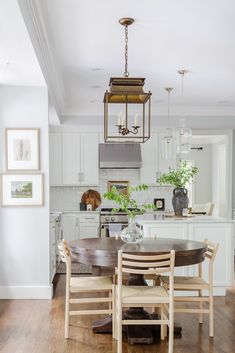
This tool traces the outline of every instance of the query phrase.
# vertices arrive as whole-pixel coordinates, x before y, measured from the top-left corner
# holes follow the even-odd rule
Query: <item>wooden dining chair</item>
[[[161,339],[165,338],[165,330],[164,326],[169,325],[169,344],[168,353],[173,353],[174,325],[174,294],[173,290],[174,286],[174,271],[175,251],[162,255],[137,255],[124,253],[119,249],[118,256],[118,272],[117,285],[115,290],[116,298],[116,310],[115,317],[116,323],[115,327],[117,331],[117,353],[122,353],[122,325],[161,325]],[[140,275],[157,275],[168,271],[170,280],[169,287],[169,291],[161,286],[129,286],[123,285],[123,275],[129,274]],[[160,308],[161,319],[155,320],[147,319],[139,320],[122,319],[122,312],[123,308],[130,308],[132,307],[137,307]]]
[[[186,291],[195,292],[198,294],[194,296],[184,296],[178,295],[173,298],[175,303],[181,302],[179,303],[199,303],[199,308],[189,308],[185,306],[177,307],[175,305],[174,312],[177,313],[199,313],[199,323],[203,323],[202,316],[204,314],[209,314],[209,333],[210,337],[214,337],[213,312],[213,266],[215,258],[218,248],[218,243],[216,244],[209,242],[207,239],[204,241],[207,248],[205,255],[209,262],[209,273],[208,280],[204,280],[202,272],[202,263],[198,263],[198,275],[193,277],[185,276],[175,276],[174,281],[174,291]],[[169,288],[170,278],[166,276],[161,276],[161,280],[163,285],[166,289]],[[203,303],[209,304],[208,308],[203,308]],[[203,295],[204,290],[208,291],[208,295]]]
[[[71,277],[71,258],[70,251],[68,247],[67,243],[64,239],[58,245],[61,260],[66,263],[66,285],[65,308],[65,339],[69,338],[69,322],[70,316],[79,315],[113,314],[114,306],[113,285],[111,276],[85,277]],[[102,309],[98,308],[96,309],[89,309],[71,310],[70,307],[71,304],[90,304],[93,303],[97,304],[104,303],[108,304],[108,308]],[[90,297],[84,297],[72,298],[70,295],[74,293],[82,294],[89,293]],[[114,327],[113,330],[114,333]]]

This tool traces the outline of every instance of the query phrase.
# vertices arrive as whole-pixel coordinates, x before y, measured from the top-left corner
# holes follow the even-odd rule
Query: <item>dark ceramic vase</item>
[[[172,203],[174,209],[175,215],[176,216],[182,216],[182,212],[184,208],[188,208],[188,204],[189,202],[187,189],[183,188],[176,188],[173,190],[173,194]]]

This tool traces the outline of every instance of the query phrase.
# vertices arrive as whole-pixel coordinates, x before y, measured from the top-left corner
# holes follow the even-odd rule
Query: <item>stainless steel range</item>
[[[122,229],[128,225],[128,220],[127,213],[120,211],[114,213],[112,212],[112,208],[101,208],[100,216],[101,236],[102,237],[108,237],[109,235],[109,228],[110,224],[120,224]]]

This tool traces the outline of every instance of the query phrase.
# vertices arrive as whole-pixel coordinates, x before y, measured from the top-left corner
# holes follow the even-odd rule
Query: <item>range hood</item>
[[[128,144],[120,143],[104,143],[99,145],[99,167],[102,169],[136,169],[142,167],[142,162],[140,144],[134,143],[126,143]]]

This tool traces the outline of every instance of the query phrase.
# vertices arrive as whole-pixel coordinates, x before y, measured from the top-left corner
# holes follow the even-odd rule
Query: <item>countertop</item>
[[[203,215],[196,215],[192,217],[181,217],[183,218],[175,217],[165,217],[160,215],[154,214],[147,214],[142,216],[138,216],[136,219],[137,224],[144,225],[144,224],[159,223],[173,223],[171,222],[180,223],[234,223],[235,221],[235,220],[224,218],[216,218],[211,216]]]
[[[91,211],[87,211],[73,210],[51,210],[50,212],[51,214],[56,213],[62,213],[60,214],[69,213],[74,213],[89,214],[99,214],[100,212],[100,210]]]

